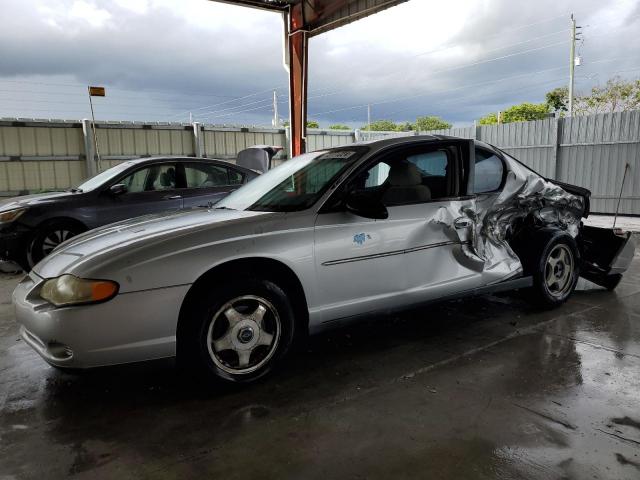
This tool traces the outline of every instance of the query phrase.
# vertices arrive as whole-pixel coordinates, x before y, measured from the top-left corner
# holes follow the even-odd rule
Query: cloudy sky
[[[201,0],[0,0],[4,22],[0,34],[0,117],[83,119],[90,116],[85,87],[89,84],[107,86],[107,97],[95,99],[96,119],[108,120],[188,121],[190,112],[195,120],[217,124],[270,125],[273,90],[277,92],[281,117],[287,117],[287,77],[282,64],[282,20],[277,14]],[[640,0],[449,0],[445,2],[415,0],[310,40],[309,117],[326,126],[336,122],[357,126],[366,124],[367,104],[371,104],[373,119],[413,120],[419,115],[438,115],[457,125],[469,124],[482,115],[523,101],[542,102],[546,91],[567,84],[569,48],[569,14],[574,12],[585,38],[577,47],[583,63],[576,71],[577,91],[585,91],[617,74],[625,78],[640,78]]]

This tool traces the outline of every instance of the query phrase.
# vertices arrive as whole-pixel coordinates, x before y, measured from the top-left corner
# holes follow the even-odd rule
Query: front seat
[[[166,189],[175,188],[175,179],[176,177],[175,170],[172,166],[165,172],[161,173],[160,178],[160,184],[162,189]]]
[[[384,205],[396,205],[425,202],[431,200],[431,192],[429,188],[422,184],[422,176],[418,168],[413,164],[409,162],[394,163],[390,169],[388,177],[389,186],[382,198]]]

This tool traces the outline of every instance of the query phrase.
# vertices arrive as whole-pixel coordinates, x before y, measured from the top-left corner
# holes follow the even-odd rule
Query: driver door
[[[459,212],[474,210],[474,197],[466,195],[470,166],[471,143],[465,139],[441,142],[426,142],[421,145],[403,146],[375,158],[362,167],[335,193],[344,200],[329,199],[325,206],[336,205],[320,211],[315,224],[315,261],[319,292],[321,316],[323,322],[368,312],[401,307],[472,287],[480,282],[480,273],[466,262],[461,246],[469,237],[473,226],[469,218]],[[346,210],[345,203],[352,193],[369,195],[371,200],[383,203],[389,213],[387,219],[370,219]]]
[[[183,204],[181,190],[176,183],[176,166],[174,161],[143,166],[115,182],[127,186],[126,192],[116,195],[111,194],[108,189],[101,193],[100,200],[95,212],[98,225],[103,225],[139,216],[167,211],[180,210]]]

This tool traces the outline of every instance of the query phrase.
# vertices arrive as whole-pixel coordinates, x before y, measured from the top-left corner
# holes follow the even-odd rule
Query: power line
[[[398,102],[396,101],[411,100],[417,98],[457,91],[469,88],[473,88],[485,86],[505,81],[512,80],[523,77],[535,76],[536,75],[566,68],[564,65],[532,72],[526,72],[521,74],[509,76],[487,81],[457,87],[443,90],[438,90],[426,93],[396,98],[384,101],[367,104],[363,104],[332,110],[325,112],[313,113],[312,116],[317,116],[360,108],[365,108],[369,105],[379,105]],[[627,57],[612,58],[596,60],[589,63],[590,65],[598,63],[606,63],[626,59]],[[392,113],[396,113],[403,110],[399,110]],[[634,69],[629,70],[633,71]]]
[[[462,65],[447,69],[440,70],[432,73],[441,73],[445,71],[453,71],[468,67],[500,60],[523,54],[532,52],[558,45],[567,42],[558,42],[556,43],[537,48],[498,57],[481,61]],[[396,102],[407,99],[417,98],[421,96],[425,96],[431,94],[431,92],[429,93],[409,96],[378,102],[370,102],[371,105],[377,105]],[[325,112],[314,113],[313,115],[320,115],[339,112],[355,108],[362,108],[369,104],[363,104],[361,105],[356,105],[352,106]]]
[[[268,89],[257,92],[252,93],[247,95],[223,102],[205,106],[200,108],[184,112],[182,114],[193,112],[214,107],[231,103],[248,98],[261,94],[282,88],[284,87],[273,87]]]
[[[557,19],[566,17],[567,13],[565,14],[559,15],[531,23],[507,28],[502,30],[498,33],[483,37],[483,40],[487,40],[504,36],[505,32],[522,29],[551,21]],[[458,43],[456,44],[450,44],[435,50],[412,55],[409,58],[430,54],[437,53],[461,46],[465,43]],[[398,61],[403,61],[408,57],[403,57],[399,59],[392,59],[377,65],[371,72],[378,71],[378,70]],[[358,65],[346,70],[345,74],[362,69]],[[330,88],[325,87],[324,90],[329,90]],[[502,47],[507,48],[508,46]]]
[[[199,115],[205,115],[213,113],[218,113],[228,111],[253,105],[260,103],[268,102],[272,103],[273,99],[273,98],[269,97],[271,98],[259,100],[252,102],[232,107],[229,107],[224,109],[207,111],[199,113]],[[287,97],[287,95],[279,95],[282,97]],[[194,112],[198,110],[193,110]]]
[[[565,30],[557,31],[550,34],[535,37],[531,39],[502,46],[486,50],[482,52],[484,54],[495,51],[502,50],[516,46],[521,45],[545,38],[557,35],[561,33],[566,33],[566,29]],[[446,47],[426,52],[415,54],[408,57],[403,57],[403,60],[407,60],[413,58],[438,53],[458,47],[460,45],[453,45]],[[349,89],[344,88],[328,93],[320,94],[308,97],[310,99],[333,96]],[[397,75],[401,73],[408,68],[412,67],[414,65],[407,65],[404,67],[382,76],[381,78],[385,78]],[[380,69],[380,65],[373,70],[369,72],[369,74]]]
[[[367,73],[372,73],[381,69],[390,64],[400,60],[405,61],[411,58],[437,53],[461,46],[464,44],[459,43],[450,45],[437,49],[412,55],[408,57],[403,57],[399,59],[393,59],[378,65],[373,69]],[[547,38],[562,33],[566,33],[566,28],[546,35],[542,35],[534,38],[487,50],[482,53],[485,53],[500,50],[527,43],[544,38]],[[348,90],[346,87],[329,93],[323,93],[315,95],[309,97],[309,99],[321,98],[335,95]],[[407,67],[405,66],[389,74],[384,75],[382,78],[398,75],[404,71]],[[483,38],[485,40],[497,37],[502,36],[504,32]],[[613,20],[596,24],[598,28],[613,22]],[[626,19],[626,21],[640,18],[640,14]],[[545,23],[544,19],[543,21],[537,22],[523,26],[523,27],[535,25],[541,23]],[[361,67],[354,67],[347,70],[347,72],[355,70]],[[594,35],[590,37],[606,35],[608,32]],[[439,73],[448,70],[440,70],[432,73]],[[560,42],[551,46],[559,45],[565,42]],[[331,90],[326,87],[321,90]],[[564,16],[551,17],[554,18],[560,18]],[[337,83],[332,84],[337,86]],[[516,29],[522,27],[515,27]]]
[[[176,95],[196,97],[203,97],[226,98],[234,99],[243,97],[236,97],[228,95],[222,95],[207,93],[185,93],[172,90],[150,89],[142,89],[138,90],[122,88],[106,85],[108,90],[113,90],[125,92],[133,92],[138,94],[143,93],[156,93],[174,96]],[[53,86],[57,86],[76,87],[85,89],[87,85],[78,83],[66,83],[42,82],[23,80],[12,80],[0,79],[0,82],[8,83]],[[74,93],[68,92],[64,92],[71,95]]]

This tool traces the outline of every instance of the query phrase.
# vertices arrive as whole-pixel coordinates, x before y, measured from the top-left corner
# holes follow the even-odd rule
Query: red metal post
[[[289,37],[288,41],[289,57],[289,67],[290,119],[291,157],[305,153],[306,145],[307,100],[308,45],[308,36],[304,29],[304,21],[301,3],[291,7],[289,14]]]

